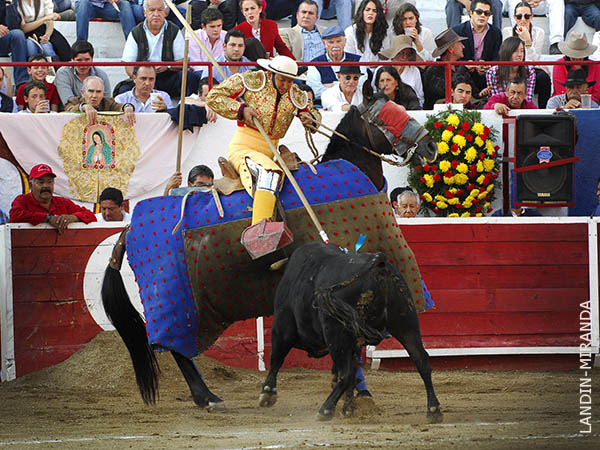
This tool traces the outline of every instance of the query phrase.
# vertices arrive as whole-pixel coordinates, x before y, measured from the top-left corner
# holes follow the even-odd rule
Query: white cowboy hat
[[[594,53],[597,48],[597,46],[589,44],[585,33],[580,31],[572,31],[567,37],[566,41],[557,43],[559,50],[565,55],[574,58],[584,58],[589,56]]]
[[[302,80],[306,80],[304,74],[300,76],[298,66],[294,60],[286,56],[278,55],[271,59],[272,60],[259,58],[257,61],[258,65],[267,70],[293,79]]]

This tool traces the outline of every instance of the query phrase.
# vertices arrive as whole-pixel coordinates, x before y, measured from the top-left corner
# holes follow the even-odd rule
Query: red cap
[[[38,164],[31,169],[29,177],[31,179],[36,179],[48,174],[54,176],[52,177],[56,177],[56,176],[53,172],[50,166],[46,164]]]

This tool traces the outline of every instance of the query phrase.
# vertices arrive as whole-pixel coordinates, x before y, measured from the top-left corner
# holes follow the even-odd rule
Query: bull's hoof
[[[266,386],[260,394],[259,399],[259,407],[271,407],[276,403],[277,399],[277,391],[270,388],[270,387]]]
[[[322,409],[318,412],[317,416],[317,420],[322,421],[329,421],[333,418],[334,412],[334,410],[326,409]]]
[[[218,401],[209,401],[207,405],[206,406],[207,411],[210,412],[215,412],[224,411],[226,408],[224,401],[220,400]]]
[[[439,423],[443,422],[443,414],[439,406],[435,407],[430,407],[427,413],[427,417],[430,423]]]

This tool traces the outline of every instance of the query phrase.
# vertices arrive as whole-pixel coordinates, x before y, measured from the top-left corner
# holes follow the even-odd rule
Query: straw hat
[[[558,43],[558,47],[564,55],[574,58],[582,58],[590,56],[597,48],[597,46],[589,44],[585,33],[580,31],[572,31],[567,37],[566,41]]]
[[[296,62],[287,56],[279,55],[271,59],[272,60],[259,58],[257,62],[261,67],[271,72],[285,76],[289,78],[300,80],[305,80],[305,77],[300,74]]]
[[[459,35],[452,29],[447,29],[435,37],[435,43],[437,48],[432,52],[432,57],[437,57],[441,55],[451,46],[455,43],[460,41],[468,39]]]
[[[407,48],[411,48],[416,52],[415,48],[411,37],[406,35],[399,35],[394,37],[392,44],[392,46],[379,52],[380,57],[388,59],[392,59],[399,53],[403,50]]]

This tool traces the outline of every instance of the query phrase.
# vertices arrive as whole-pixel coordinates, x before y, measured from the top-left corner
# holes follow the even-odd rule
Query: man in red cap
[[[71,222],[81,222],[88,223],[96,221],[95,215],[87,209],[77,205],[69,199],[53,195],[54,189],[54,180],[56,176],[49,165],[43,164],[38,164],[31,169],[29,177],[31,189],[31,193],[18,195],[13,202],[9,214],[11,223],[22,222],[38,225],[45,222],[56,228],[59,234],[63,234]]]

